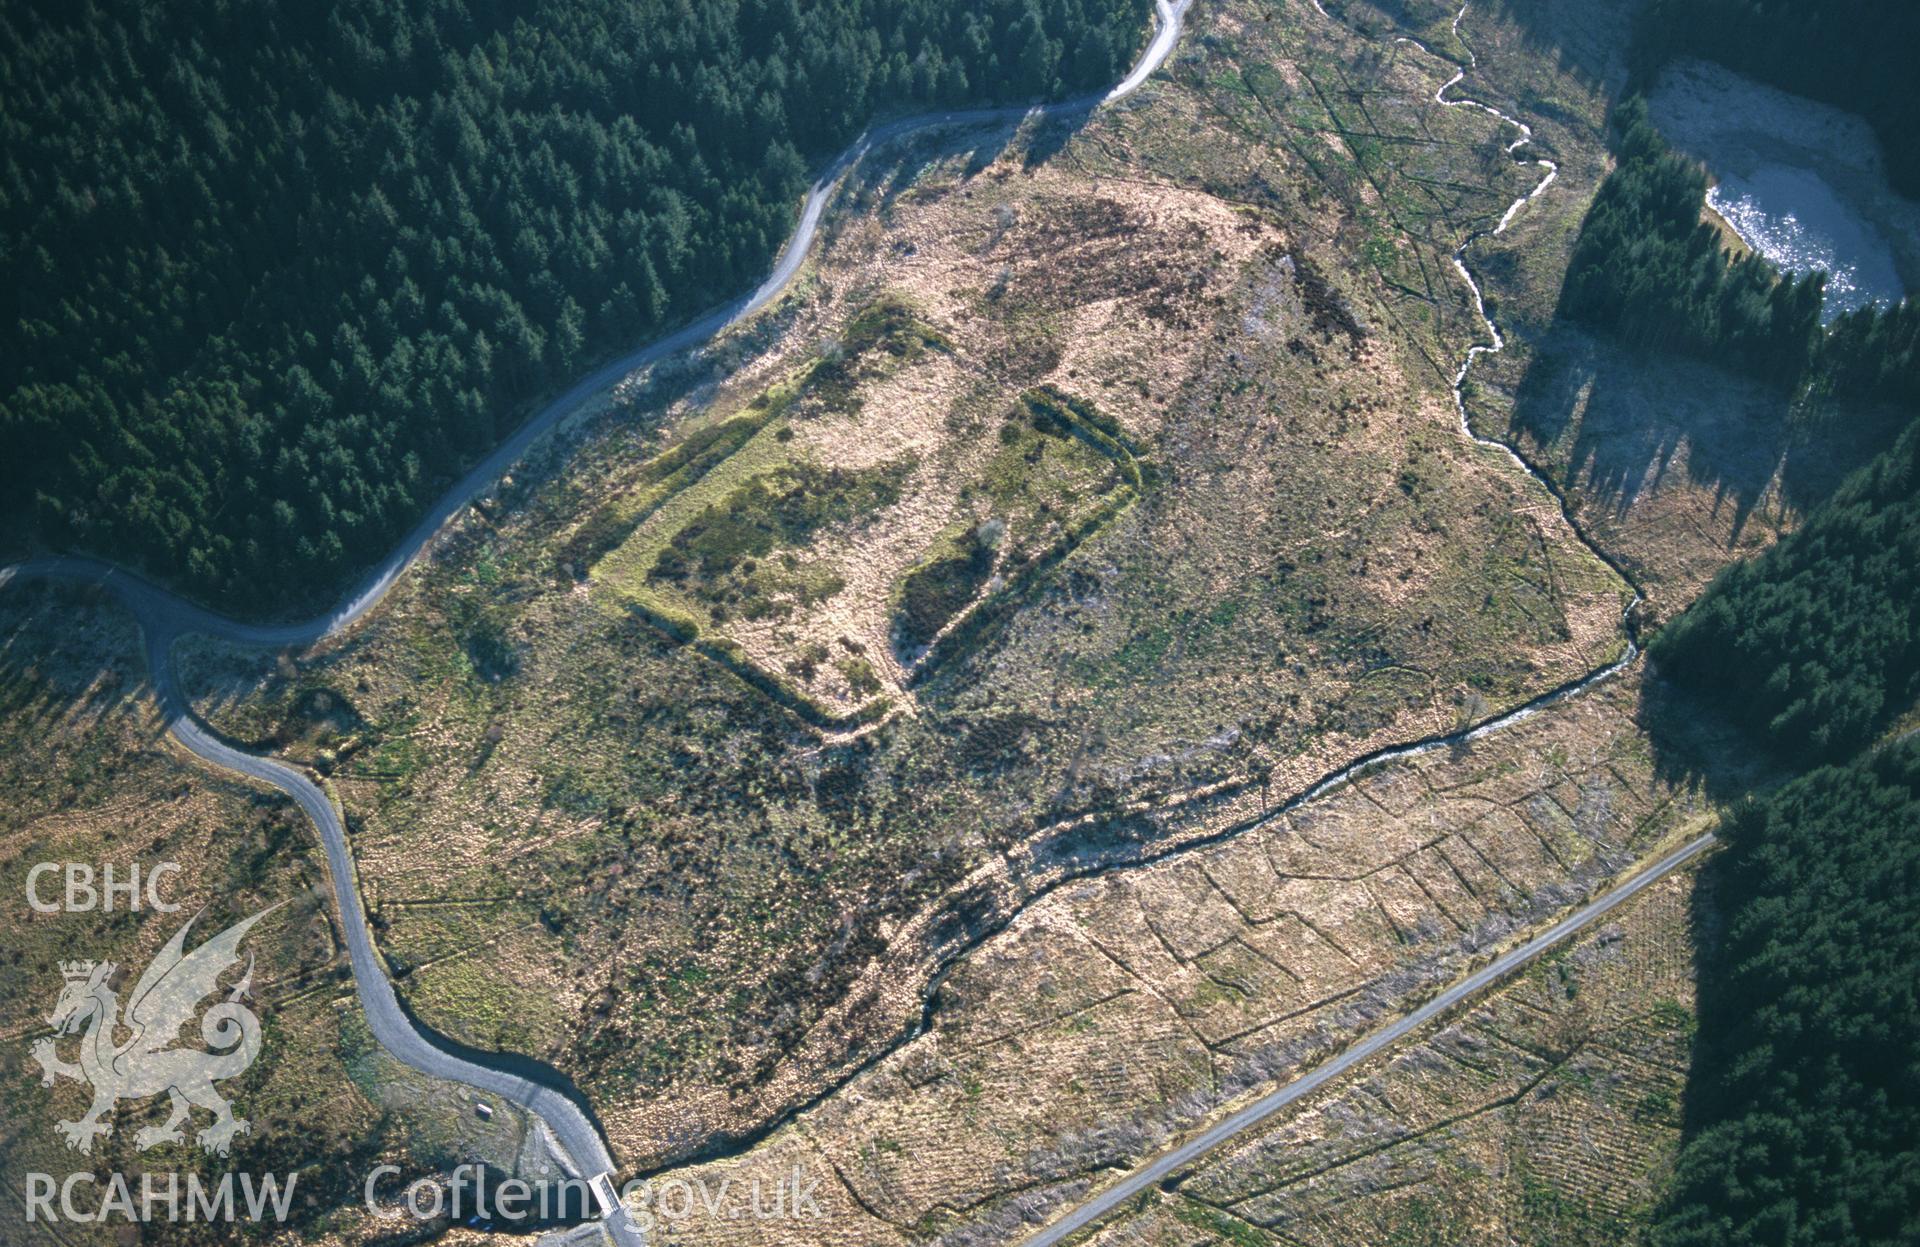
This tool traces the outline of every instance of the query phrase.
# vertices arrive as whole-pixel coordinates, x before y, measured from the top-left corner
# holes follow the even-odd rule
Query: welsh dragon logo
[[[245,975],[200,1019],[200,1037],[210,1050],[174,1046],[203,1000],[217,991],[220,977],[239,962],[238,947],[248,931],[276,905],[240,922],[185,954],[185,938],[199,915],[189,919],[156,956],[132,988],[123,1021],[115,987],[118,965],[88,961],[61,963],[65,987],[48,1021],[57,1037],[35,1043],[31,1053],[43,1070],[43,1086],[63,1077],[91,1084],[94,1097],[81,1119],[56,1123],[69,1147],[90,1154],[94,1140],[113,1129],[104,1118],[120,1100],[144,1100],[166,1092],[172,1109],[164,1124],[144,1127],[135,1136],[141,1150],[181,1140],[193,1107],[213,1112],[214,1122],[196,1135],[198,1143],[210,1153],[228,1154],[232,1138],[251,1129],[212,1085],[249,1069],[260,1050],[259,1018],[240,1001],[250,994],[253,967],[250,955]],[[56,1049],[56,1040],[81,1032],[77,1064],[62,1060]],[[131,1031],[125,1042],[115,1042],[116,1031]]]

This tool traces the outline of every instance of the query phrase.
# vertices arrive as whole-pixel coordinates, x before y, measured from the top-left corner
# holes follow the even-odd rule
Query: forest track
[[[687,349],[700,346],[772,303],[798,273],[815,239],[826,208],[844,176],[873,150],[907,137],[942,129],[1057,119],[1086,112],[1135,92],[1165,62],[1177,42],[1191,0],[1156,0],[1157,27],[1131,72],[1110,90],[1053,104],[948,111],[894,120],[867,131],[830,164],[806,195],[798,221],[767,280],[745,297],[600,367],[543,408],[443,494],[399,544],[335,607],[301,623],[257,624],[224,618],[110,562],[77,556],[42,557],[0,568],[0,588],[29,579],[91,584],[110,590],[135,617],[144,641],[151,685],[169,735],[201,760],[268,785],[290,796],[312,820],[325,850],[358,997],[376,1040],[399,1061],[426,1074],[479,1088],[542,1119],[594,1196],[608,1234],[622,1247],[637,1247],[647,1236],[615,1192],[617,1166],[588,1104],[564,1077],[530,1059],[466,1051],[418,1023],[404,1010],[371,940],[341,815],[321,788],[299,770],[275,759],[248,753],[222,740],[194,716],[177,683],[171,652],[178,637],[194,632],[251,648],[304,648],[340,634],[372,610],[449,524],[589,399],[634,372]]]
[[[846,174],[876,148],[933,130],[1055,119],[1085,112],[1136,91],[1170,56],[1193,0],[1156,0],[1157,30],[1132,72],[1108,92],[1051,105],[947,111],[888,122],[865,133],[830,164],[808,192],[796,228],[765,282],[744,298],[605,365],[552,401],[446,492],[407,536],[335,607],[303,623],[259,624],[226,619],[108,562],[82,557],[42,557],[0,569],[0,586],[33,578],[96,584],[114,593],[140,623],[154,692],[169,733],[195,756],[283,791],[301,805],[321,834],[360,1000],[376,1038],[400,1061],[423,1072],[485,1090],[542,1118],[595,1193],[608,1229],[622,1247],[646,1241],[644,1233],[612,1191],[617,1169],[589,1107],[556,1073],[535,1071],[525,1059],[465,1052],[415,1022],[401,1006],[369,935],[343,825],[328,796],[303,773],[275,759],[248,754],[220,739],[194,717],[176,682],[171,653],[174,640],[191,632],[254,648],[306,647],[340,634],[371,611],[450,523],[588,399],[631,373],[706,342],[774,302],[800,270],[835,191]],[[1639,601],[1637,587],[1624,613],[1629,647],[1620,659],[1525,704],[1467,729],[1379,751],[1339,768],[1297,796],[1286,809],[1311,801],[1375,766],[1497,732],[1612,677],[1638,658],[1631,616]],[[1453,393],[1466,437],[1500,451],[1559,500],[1564,518],[1581,541],[1630,585],[1632,578],[1574,524],[1564,497],[1507,444],[1472,431],[1461,388],[1476,357],[1500,351],[1505,343],[1463,258],[1471,244],[1504,231],[1522,208],[1554,181],[1557,168],[1542,158],[1547,175],[1508,209],[1494,228],[1470,234],[1452,254],[1491,342],[1470,346],[1454,379]],[[1478,108],[1521,130],[1509,154],[1531,141],[1531,128],[1479,100],[1443,98],[1467,73],[1463,68],[1434,94],[1440,106]],[[1630,885],[1636,890],[1706,846],[1711,836],[1694,842]],[[1562,927],[1594,909],[1583,925],[1625,896],[1615,893],[1567,918],[1541,939],[1566,937]],[[1520,963],[1501,960],[1457,989],[1467,995]],[[1169,854],[1109,865],[1091,873],[1138,868]],[[1061,1221],[1032,1242],[1053,1242],[1068,1232]],[[1049,887],[1022,901],[1021,910],[1054,889]],[[1182,853],[1221,837],[1174,848]],[[1438,1012],[1444,996],[1426,1006]]]
[[[1220,1147],[1538,957],[1542,953],[1575,934],[1642,889],[1692,860],[1717,843],[1712,831],[1700,835],[1407,1015],[1369,1034],[1335,1058],[1308,1071],[1225,1118],[1181,1146],[1130,1172],[1118,1182],[1076,1205],[1025,1240],[1022,1247],[1050,1247],[1098,1221],[1130,1199],[1171,1178]],[[1464,437],[1502,454],[1557,501],[1564,522],[1580,542],[1633,590],[1621,616],[1628,648],[1620,658],[1563,687],[1465,731],[1381,751],[1330,774],[1283,807],[1282,813],[1313,800],[1380,764],[1472,740],[1513,725],[1617,675],[1640,657],[1634,614],[1644,598],[1637,583],[1622,564],[1590,538],[1575,519],[1565,493],[1506,442],[1481,435],[1473,429],[1463,389],[1476,359],[1505,350],[1505,337],[1488,313],[1482,289],[1465,260],[1473,244],[1504,233],[1524,208],[1556,181],[1560,169],[1550,158],[1523,158],[1518,151],[1534,142],[1531,125],[1481,100],[1447,96],[1478,65],[1477,55],[1459,32],[1471,0],[1464,0],[1450,26],[1456,42],[1467,51],[1467,62],[1434,91],[1433,101],[1444,108],[1474,108],[1518,129],[1519,136],[1505,147],[1506,154],[1545,170],[1539,181],[1509,205],[1492,228],[1471,231],[1450,254],[1451,261],[1467,287],[1488,341],[1469,345],[1452,379],[1452,395]],[[1416,39],[1397,38],[1438,60],[1446,60]],[[1337,20],[1316,0],[1312,6],[1327,20]]]
[[[1602,896],[1560,919],[1546,931],[1508,952],[1401,1018],[1366,1035],[1344,1051],[1224,1118],[1185,1143],[1138,1168],[1026,1239],[1022,1247],[1049,1247],[1086,1228],[1153,1186],[1169,1182],[1202,1158],[1374,1056],[1591,925],[1648,886],[1698,857],[1718,841],[1709,831],[1676,848]]]

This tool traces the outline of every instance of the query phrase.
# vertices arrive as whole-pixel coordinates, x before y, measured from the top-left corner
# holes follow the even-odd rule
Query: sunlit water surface
[[[1872,302],[1896,302],[1905,295],[1888,242],[1838,198],[1822,177],[1814,170],[1786,165],[1762,166],[1749,177],[1724,173],[1708,192],[1708,203],[1748,245],[1785,270],[1801,275],[1816,270],[1826,271],[1826,312],[1828,319]]]
[[[1825,316],[1829,319],[1870,303],[1892,303],[1906,295],[1893,239],[1904,234],[1909,247],[1920,221],[1920,208],[1894,195],[1885,184],[1877,141],[1862,119],[1821,104],[1781,92],[1704,62],[1683,62],[1666,71],[1648,103],[1652,118],[1676,147],[1703,162],[1716,182],[1708,191],[1709,204],[1749,246],[1785,270],[1801,275],[1817,270],[1827,273]]]

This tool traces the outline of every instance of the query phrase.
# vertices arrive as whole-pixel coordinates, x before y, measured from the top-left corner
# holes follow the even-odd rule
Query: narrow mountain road
[[[312,819],[323,844],[359,999],[375,1038],[398,1060],[425,1073],[483,1090],[542,1118],[594,1194],[608,1235],[622,1247],[645,1243],[645,1232],[618,1198],[616,1164],[589,1113],[561,1090],[454,1052],[417,1026],[402,1008],[370,937],[342,820],[323,791],[302,772],[277,760],[246,753],[219,739],[193,716],[172,667],[172,645],[182,634],[199,633],[242,646],[305,647],[339,634],[372,610],[450,522],[590,398],[631,373],[684,350],[698,347],[774,302],[802,267],[839,181],[869,153],[888,143],[944,128],[997,125],[1077,115],[1131,94],[1164,64],[1177,44],[1191,0],[1156,0],[1157,30],[1130,74],[1108,92],[1050,105],[959,110],[901,119],[871,129],[832,162],[807,193],[796,228],[765,282],[745,298],[605,365],[552,401],[450,488],[341,603],[311,620],[270,626],[225,619],[107,562],[79,557],[39,558],[0,568],[0,592],[10,583],[41,579],[97,585],[114,593],[140,624],[155,696],[170,734],[195,756],[289,794]],[[1250,1106],[1085,1204],[1029,1241],[1034,1245],[1056,1242],[1373,1054],[1595,919],[1654,879],[1705,849],[1713,839],[1702,837],[1400,1021],[1367,1037],[1346,1054]],[[1625,656],[1577,682],[1463,734],[1469,739],[1496,731],[1616,674],[1637,655],[1631,644]],[[1471,348],[1454,383],[1464,428],[1467,419],[1459,387],[1475,357],[1503,345],[1462,257],[1477,233],[1454,254],[1492,343]],[[1430,740],[1372,757],[1324,781],[1300,799],[1309,800],[1363,768],[1440,745]],[[1477,101],[1442,99],[1464,71],[1435,93],[1439,104],[1480,108],[1522,129],[1510,153],[1530,140],[1525,125]],[[1554,179],[1551,162],[1539,161],[1548,174],[1488,232],[1501,233],[1521,207]],[[1475,441],[1513,451],[1466,430]]]
[[[1404,1017],[1369,1034],[1338,1056],[1235,1112],[1187,1142],[1138,1169],[1025,1240],[1024,1247],[1049,1247],[1088,1227],[1144,1191],[1175,1176],[1192,1164],[1402,1039],[1596,921],[1647,886],[1695,858],[1717,842],[1709,832],[1666,855],[1602,897],[1568,915],[1540,935],[1505,954]]]
[[[374,608],[445,527],[588,399],[635,371],[705,342],[772,303],[799,272],[839,181],[869,152],[888,143],[940,129],[1069,117],[1134,93],[1163,65],[1177,43],[1190,0],[1156,0],[1157,25],[1147,47],[1128,75],[1110,90],[1054,104],[949,111],[894,120],[864,134],[832,163],[808,191],[797,225],[768,278],[748,296],[603,366],[547,405],[449,489],[337,607],[303,623],[264,625],[225,619],[110,563],[82,557],[43,557],[0,568],[0,588],[30,579],[93,584],[112,591],[140,623],[152,686],[168,731],[187,750],[214,765],[245,775],[291,796],[313,821],[325,850],[358,997],[374,1036],[396,1059],[421,1072],[483,1090],[542,1118],[593,1193],[608,1233],[622,1247],[638,1247],[647,1237],[616,1193],[617,1167],[589,1112],[556,1088],[456,1053],[417,1026],[402,1007],[372,942],[341,817],[323,791],[302,772],[280,761],[247,753],[221,740],[193,716],[172,664],[172,645],[183,634],[199,633],[242,646],[305,647],[341,633]]]
[[[1128,1200],[1190,1167],[1193,1163],[1385,1049],[1573,935],[1655,881],[1697,857],[1717,841],[1709,831],[1652,864],[1604,896],[1571,913],[1542,933],[1393,1023],[1368,1034],[1348,1050],[1232,1114],[1180,1146],[1128,1174],[1117,1183],[1076,1206],[1025,1241],[1023,1247],[1049,1247],[1094,1224]],[[1467,50],[1468,62],[1435,90],[1432,99],[1440,107],[1474,109],[1516,128],[1518,136],[1504,148],[1508,155],[1545,171],[1537,182],[1509,205],[1492,228],[1471,232],[1449,257],[1469,291],[1488,341],[1469,345],[1453,377],[1452,394],[1463,435],[1475,443],[1499,452],[1553,496],[1575,537],[1632,587],[1633,579],[1616,559],[1594,543],[1574,520],[1564,495],[1507,443],[1480,435],[1472,428],[1463,386],[1477,358],[1505,350],[1505,337],[1488,314],[1482,289],[1465,260],[1475,242],[1504,233],[1523,209],[1555,182],[1559,171],[1552,159],[1520,157],[1519,150],[1534,141],[1530,125],[1480,100],[1448,95],[1479,62],[1459,30],[1470,4],[1464,0],[1450,26],[1455,39]],[[1630,622],[1641,597],[1636,585],[1622,616],[1628,627],[1628,648],[1620,658],[1567,687],[1460,735],[1469,741],[1514,724],[1557,702],[1582,693],[1626,668],[1640,655]],[[1434,741],[1389,750],[1339,771],[1300,796],[1300,803],[1310,801],[1385,761],[1414,756],[1433,748]],[[1400,38],[1428,55],[1443,60],[1416,39]],[[1317,0],[1311,1],[1323,19],[1336,20]]]

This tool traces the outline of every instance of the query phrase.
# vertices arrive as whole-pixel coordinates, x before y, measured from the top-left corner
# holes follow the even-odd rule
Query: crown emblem
[[[216,1120],[196,1140],[209,1154],[228,1155],[234,1137],[250,1132],[249,1122],[234,1115],[231,1104],[214,1089],[214,1084],[243,1074],[260,1053],[260,1018],[238,1000],[251,983],[251,971],[226,999],[203,1009],[201,1004],[219,992],[219,980],[240,963],[240,945],[252,927],[278,905],[247,918],[186,952],[186,939],[197,918],[188,918],[135,981],[123,1014],[117,991],[122,969],[115,961],[74,960],[57,962],[66,984],[46,1022],[52,1033],[35,1041],[29,1051],[42,1070],[42,1085],[51,1086],[64,1078],[92,1085],[92,1103],[85,1117],[55,1125],[69,1147],[85,1154],[115,1127],[107,1115],[123,1100],[143,1101],[167,1092],[174,1110],[165,1123],[152,1123],[139,1130],[134,1141],[140,1150],[183,1141],[191,1108],[212,1111]],[[179,1033],[197,1017],[205,1049],[179,1046]],[[77,1063],[62,1058],[57,1046],[75,1034],[80,1036]]]

